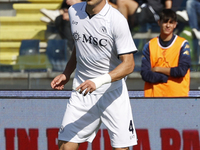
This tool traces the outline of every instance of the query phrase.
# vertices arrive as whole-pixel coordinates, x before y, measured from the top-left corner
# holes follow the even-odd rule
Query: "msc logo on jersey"
[[[86,43],[93,44],[95,46],[101,46],[105,47],[107,44],[107,39],[99,39],[96,37],[91,36],[90,34],[90,36],[83,34],[81,35],[77,32],[75,32],[72,34],[75,41],[81,40],[82,43]]]

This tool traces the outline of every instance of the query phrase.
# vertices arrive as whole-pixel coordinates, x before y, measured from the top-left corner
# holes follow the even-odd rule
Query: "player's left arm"
[[[133,72],[135,65],[133,53],[129,53],[131,54],[124,54],[119,56],[120,60],[121,58],[122,63],[119,64],[115,69],[110,72],[109,71],[109,75],[110,75],[112,80],[111,81],[113,82],[119,80],[120,80],[128,75]]]
[[[88,94],[86,93],[91,93],[104,84],[112,82],[119,80],[123,78],[129,74],[133,72],[135,64],[134,60],[133,53],[129,53],[131,54],[124,54],[119,56],[122,62],[113,70],[106,74],[100,76],[96,78],[87,80],[78,86],[76,89],[77,90],[81,93],[84,91],[84,95]]]
[[[190,43],[186,42],[185,43],[182,47],[180,53],[178,66],[176,67],[171,68],[170,71],[170,76],[175,77],[184,77],[188,70],[189,69],[190,69],[191,64],[190,49],[189,44]]]
[[[113,26],[113,32],[112,32],[115,43],[117,54],[118,52],[118,56],[121,61],[121,62],[116,68],[109,72],[109,74],[111,77],[111,81],[114,82],[118,80],[120,80],[129,74],[133,72],[135,66],[134,57],[134,53],[136,53],[138,51],[136,46],[135,45],[127,20],[123,15],[119,14],[119,15],[114,17],[116,18],[112,20],[116,22],[115,26]]]
[[[190,48],[188,42],[185,42],[180,51],[179,62],[177,67],[167,68],[160,67],[156,67],[152,68],[153,73],[154,72],[157,72],[165,74],[169,76],[176,77],[184,77],[191,65]]]

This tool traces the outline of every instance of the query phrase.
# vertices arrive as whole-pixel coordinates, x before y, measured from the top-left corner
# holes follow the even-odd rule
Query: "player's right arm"
[[[71,73],[72,74],[76,67],[76,52],[75,47],[74,49],[70,58],[70,59],[67,64],[63,73],[57,76],[53,79],[51,83],[51,87],[54,89],[60,90],[64,89],[64,85],[70,80]]]

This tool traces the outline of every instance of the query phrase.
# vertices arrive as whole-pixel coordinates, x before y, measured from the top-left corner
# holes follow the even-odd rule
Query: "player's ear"
[[[174,27],[175,29],[178,23],[177,20],[174,24]]]

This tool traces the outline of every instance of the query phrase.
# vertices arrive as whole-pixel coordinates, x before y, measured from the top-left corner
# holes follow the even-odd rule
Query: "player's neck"
[[[103,8],[105,6],[106,2],[107,1],[103,0],[99,3],[95,4],[91,4],[91,6],[88,2],[86,8],[86,12],[91,16],[92,16],[99,13]]]
[[[160,38],[164,41],[170,41],[173,36],[173,32],[172,34],[167,35],[169,34],[160,34]]]

